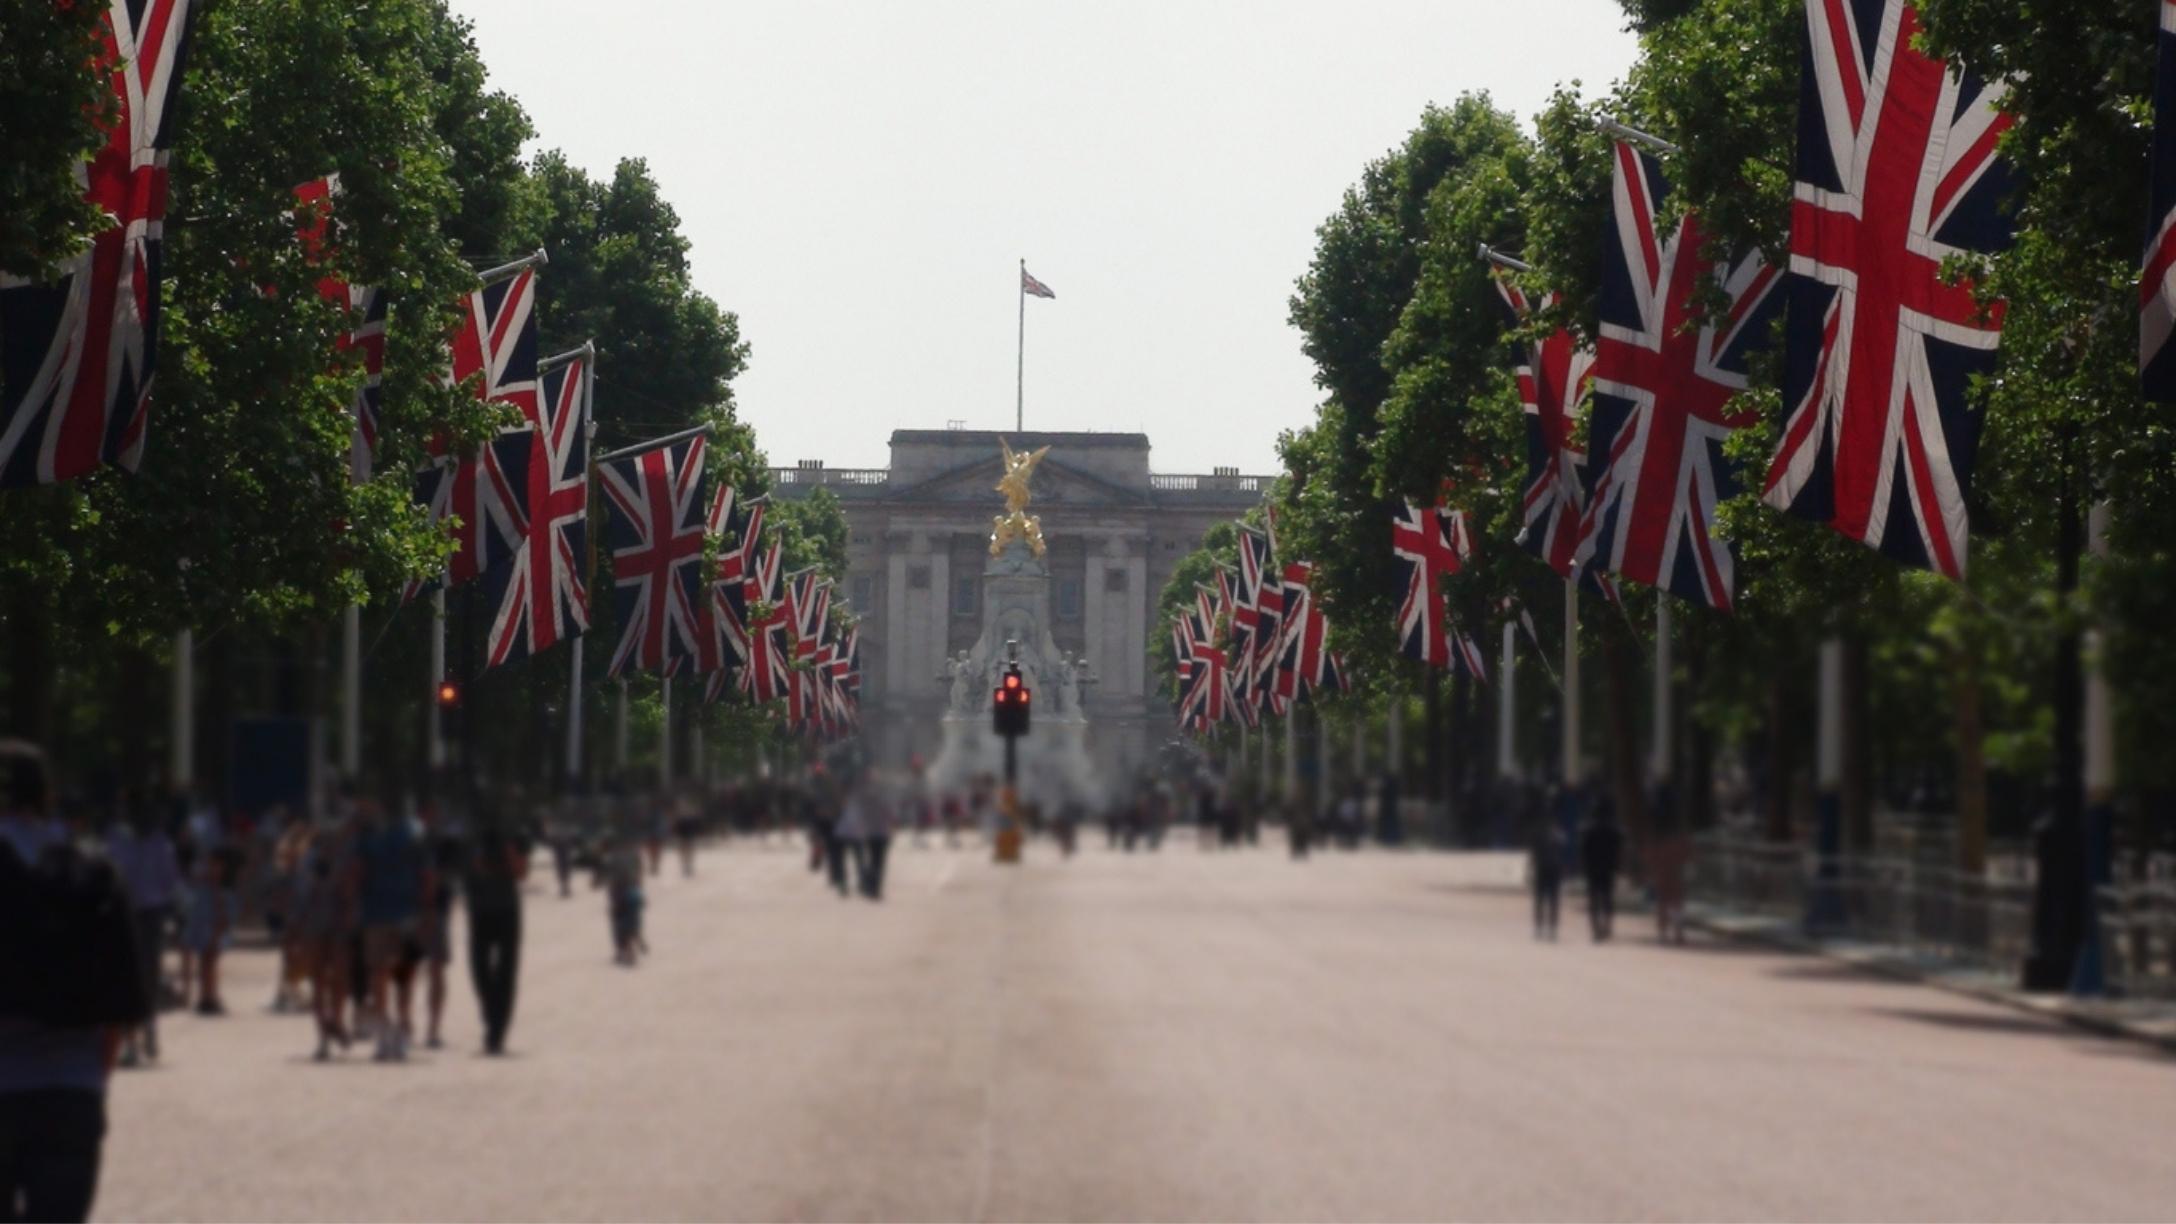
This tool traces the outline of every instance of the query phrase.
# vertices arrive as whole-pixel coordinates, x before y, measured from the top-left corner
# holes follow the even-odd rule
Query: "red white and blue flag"
[[[1028,273],[1023,264],[1021,268],[1021,290],[1023,294],[1048,299],[1055,299],[1055,293],[1046,285]]]
[[[1254,587],[1251,657],[1247,664],[1248,697],[1259,711],[1281,712],[1277,691],[1278,654],[1282,641],[1285,602],[1282,579],[1274,567],[1273,540],[1247,529],[1240,533],[1242,584],[1252,581]]]
[[[2176,0],[2159,0],[2158,61],[2154,91],[2149,230],[2140,283],[2140,373],[2144,398],[2159,402],[2176,402],[2176,345],[2170,342],[2176,330]]]
[[[705,525],[702,492],[706,440],[700,435],[602,463],[596,469],[607,508],[606,542],[613,556],[616,614],[622,630],[607,674],[619,677],[631,666],[663,672],[674,660],[696,656],[696,607],[701,594]]]
[[[1517,383],[1526,419],[1528,470],[1522,498],[1523,544],[1561,575],[1569,576],[1575,559],[1586,492],[1582,480],[1583,452],[1573,442],[1579,406],[1589,387],[1594,357],[1592,350],[1579,346],[1569,332],[1561,328],[1537,340],[1518,345]],[[1537,311],[1555,305],[1555,295],[1537,303],[1508,277],[1499,273],[1495,278],[1496,289],[1515,327],[1525,327]]]
[[[52,483],[81,476],[106,463],[134,471],[140,462],[158,345],[164,217],[167,211],[171,126],[183,73],[193,0],[112,0],[103,19],[103,69],[109,69],[117,116],[80,172],[86,200],[110,220],[87,249],[45,278],[0,277],[0,488]]]
[[[350,407],[354,427],[350,450],[350,476],[357,484],[370,479],[381,417],[383,367],[385,356],[387,312],[387,297],[379,288],[353,285],[335,276],[320,277],[317,288],[320,297],[342,309],[350,326],[338,334],[335,347],[339,354],[354,354],[364,378]],[[294,191],[298,203],[300,239],[312,263],[324,259],[334,225],[333,203],[341,191],[338,174],[300,184]]]
[[[1437,668],[1448,667],[1451,661],[1443,581],[1460,570],[1464,556],[1470,551],[1470,540],[1464,540],[1463,515],[1436,507],[1417,507],[1407,501],[1392,521],[1392,544],[1400,602],[1397,615],[1400,649],[1405,656]]]
[[[1715,507],[1738,490],[1735,468],[1722,453],[1728,435],[1752,421],[1750,412],[1730,410],[1731,399],[1747,385],[1746,359],[1762,342],[1781,302],[1780,275],[1756,250],[1728,265],[1701,258],[1706,237],[1696,217],[1687,213],[1666,236],[1657,228],[1669,191],[1657,160],[1621,141],[1614,148],[1613,223],[1606,231],[1590,440],[1589,496],[1578,554],[1582,567],[1598,567],[1720,610],[1732,607],[1735,563],[1728,542],[1714,535]],[[1700,296],[1717,289],[1728,308],[1720,318],[1702,317]]]
[[[514,437],[530,447],[521,501],[529,526],[510,563],[487,573],[488,606],[495,610],[488,640],[487,665],[493,666],[541,652],[589,628],[589,605],[585,574],[588,548],[589,421],[592,374],[587,357],[577,357],[548,371],[541,380],[540,419]]]
[[[436,522],[459,518],[455,551],[448,562],[447,583],[457,586],[505,563],[517,552],[528,532],[531,510],[526,501],[533,441],[525,436],[539,418],[534,270],[526,267],[513,276],[481,288],[464,299],[463,317],[453,336],[451,380],[458,385],[474,377],[478,399],[514,405],[525,424],[506,430],[458,461],[444,456],[420,475],[416,494]]]
[[[1324,684],[1327,628],[1326,619],[1312,590],[1313,564],[1306,562],[1289,562],[1282,568],[1282,629],[1276,665],[1276,697],[1287,703],[1305,696]]]
[[[1998,252],[2008,245],[2012,228],[2001,207],[2010,182],[1995,145],[2012,120],[1998,110],[2007,87],[1959,73],[1913,48],[1921,23],[1910,0],[1828,0],[1808,5],[1791,245],[1783,436],[1765,480],[1766,503],[1824,524],[1899,561],[1959,579],[1965,570],[1968,541],[1967,496],[1981,421],[1967,401],[1969,379],[1993,369],[2003,308],[1982,309],[1969,284],[1946,281],[1941,264],[1951,255]]]
[[[746,623],[749,659],[738,686],[760,705],[786,697],[791,685],[789,649],[784,639],[789,623],[788,609],[778,590],[781,564],[781,543],[774,539],[758,563],[748,569],[745,590],[750,607]]]

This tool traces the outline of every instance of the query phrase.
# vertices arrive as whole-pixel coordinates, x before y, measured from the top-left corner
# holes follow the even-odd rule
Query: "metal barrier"
[[[1715,837],[1696,838],[1690,891],[1694,899],[1792,922],[1804,921],[1814,910],[1813,899],[1823,891],[1822,933],[1886,945],[1910,953],[2006,975],[2014,973],[2030,948],[2033,891],[2028,883],[1970,875],[1942,865],[1908,858],[1846,856],[1835,861],[1831,875],[1822,877],[1816,856],[1796,845]]]
[[[2126,997],[2176,1000],[2176,882],[2156,881],[2105,886],[2098,890],[2099,915],[2104,946],[2104,965],[2111,991]]]

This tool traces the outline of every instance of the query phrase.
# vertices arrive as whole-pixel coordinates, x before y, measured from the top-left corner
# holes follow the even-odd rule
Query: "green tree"
[[[0,0],[0,85],[0,227],[0,274],[33,277],[80,250],[106,223],[103,215],[84,200],[76,169],[102,143],[102,126],[116,118],[102,32],[103,4],[56,4],[49,0]]]

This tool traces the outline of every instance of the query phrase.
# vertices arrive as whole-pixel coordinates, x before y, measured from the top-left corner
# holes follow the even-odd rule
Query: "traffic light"
[[[1017,664],[1010,664],[1002,677],[999,686],[993,690],[993,729],[996,734],[1009,738],[1024,735],[1029,731],[1031,691],[1026,685]]]
[[[460,704],[460,689],[457,683],[451,679],[441,680],[436,689],[435,699],[440,709],[452,709]]]

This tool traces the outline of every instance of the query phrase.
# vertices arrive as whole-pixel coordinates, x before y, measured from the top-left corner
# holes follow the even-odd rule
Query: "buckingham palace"
[[[937,430],[899,430],[890,435],[888,468],[832,468],[815,459],[772,470],[774,498],[792,499],[824,487],[841,501],[849,526],[848,572],[840,586],[860,627],[864,677],[864,733],[876,761],[894,766],[933,757],[946,704],[945,660],[974,644],[982,624],[982,584],[1002,467],[1000,439],[1021,451],[1050,447],[1034,476],[1034,505],[1047,541],[1053,636],[1059,649],[1088,660],[1091,682],[1081,696],[1095,764],[1122,778],[1175,732],[1168,705],[1153,692],[1146,652],[1164,632],[1155,621],[1155,602],[1173,570],[1215,523],[1232,519],[1259,503],[1272,478],[1221,468],[1207,475],[1152,472],[1150,439],[1142,433]]]

